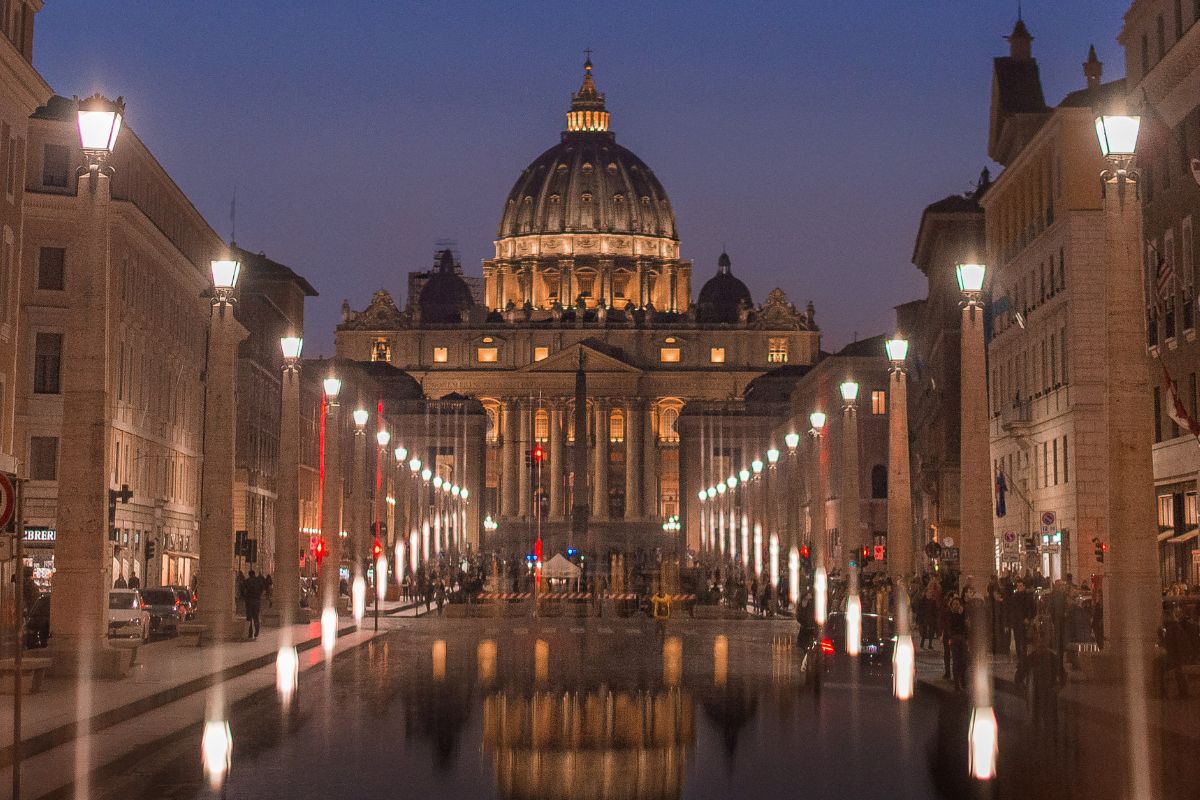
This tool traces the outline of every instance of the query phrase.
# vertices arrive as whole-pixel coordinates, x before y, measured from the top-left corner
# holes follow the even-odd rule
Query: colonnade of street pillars
[[[470,475],[472,456],[480,457],[478,448],[467,447],[465,410],[461,403],[427,404],[420,432],[408,431],[414,450],[396,443],[405,430],[393,435],[386,418],[384,401],[376,400],[373,414],[360,406],[349,415],[354,424],[349,483],[343,478],[347,470],[342,457],[348,430],[340,407],[341,379],[331,373],[325,378],[320,430],[321,526],[317,556],[323,607],[336,606],[341,584],[341,569],[346,569],[351,581],[375,567],[376,593],[381,593],[387,580],[401,581],[405,574],[431,562],[452,561],[470,548],[469,510],[473,495],[468,487],[457,482]],[[416,455],[423,446],[426,461]]]

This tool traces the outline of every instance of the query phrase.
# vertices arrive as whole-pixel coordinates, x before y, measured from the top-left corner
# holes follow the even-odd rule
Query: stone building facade
[[[989,155],[1006,167],[983,196],[993,314],[988,353],[993,477],[1004,475],[1006,516],[994,518],[998,563],[1009,568],[1032,567],[1055,579],[1071,574],[1080,581],[1103,570],[1095,557],[1096,541],[1107,541],[1107,483],[1104,457],[1106,436],[1105,385],[1111,378],[1095,345],[1103,340],[1104,320],[1094,309],[1103,308],[1103,212],[1099,174],[1105,168],[1095,141],[1094,109],[1124,95],[1123,81],[1102,83],[1102,67],[1092,49],[1083,67],[1086,88],[1069,93],[1054,109],[1045,105],[1028,29],[1019,21],[1010,38],[1010,57],[996,59]],[[1027,552],[1027,538],[1032,537],[1036,551]],[[1013,106],[1024,110],[1019,116],[1007,112]]]
[[[451,252],[441,251],[417,301],[402,312],[389,293],[380,290],[363,311],[347,311],[336,335],[338,356],[361,361],[385,361],[411,374],[431,399],[455,393],[480,400],[487,415],[486,481],[482,509],[497,522],[495,543],[526,541],[541,509],[544,535],[565,535],[574,491],[583,491],[591,509],[591,529],[603,540],[630,547],[663,545],[661,521],[681,513],[678,416],[686,401],[737,397],[751,381],[774,366],[815,362],[820,338],[811,308],[798,311],[780,289],[772,291],[761,305],[755,305],[745,284],[734,276],[731,259],[722,253],[715,274],[692,300],[692,264],[679,258],[679,238],[667,193],[645,163],[616,143],[602,95],[596,89],[589,62],[581,89],[574,95],[561,140],[520,174],[502,209],[495,258],[484,262],[484,304],[476,304]],[[588,431],[576,435],[573,410],[575,372],[582,358],[588,378]],[[575,446],[588,447],[589,476],[573,476],[570,454]],[[526,454],[541,442],[547,455],[539,471],[525,467]]]
[[[1200,525],[1198,521],[1196,481],[1200,471],[1200,449],[1193,435],[1176,424],[1169,415],[1171,403],[1163,372],[1169,374],[1187,414],[1197,420],[1199,345],[1197,341],[1197,306],[1200,283],[1196,228],[1200,223],[1200,103],[1197,99],[1200,71],[1200,6],[1168,0],[1135,0],[1128,9],[1119,39],[1124,48],[1130,111],[1143,117],[1136,164],[1143,175],[1138,189],[1143,202],[1144,259],[1149,330],[1148,365],[1155,406],[1154,474],[1157,494],[1160,561],[1164,586],[1179,581],[1200,585]],[[1168,264],[1175,277],[1160,290],[1156,284],[1160,261]]]

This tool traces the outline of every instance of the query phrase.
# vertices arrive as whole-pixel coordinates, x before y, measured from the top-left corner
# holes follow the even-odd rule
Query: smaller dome
[[[698,294],[697,309],[699,321],[704,322],[731,323],[738,322],[741,308],[752,306],[751,294],[744,283],[732,275],[730,258],[724,251],[719,258],[717,274],[705,283]]]
[[[422,323],[457,323],[461,321],[461,312],[473,307],[474,301],[469,287],[464,279],[455,272],[456,266],[452,252],[448,249],[438,252],[438,262],[421,291],[418,303]]]

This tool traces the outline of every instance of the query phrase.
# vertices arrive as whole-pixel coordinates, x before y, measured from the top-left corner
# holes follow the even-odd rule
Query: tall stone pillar
[[[349,503],[349,511],[347,523],[349,552],[344,554],[345,558],[353,563],[352,576],[360,569],[369,547],[368,541],[371,516],[371,502],[366,473],[366,464],[373,451],[373,442],[369,443],[366,430],[355,430],[353,444],[351,478],[345,502]]]
[[[573,273],[574,259],[569,257],[564,257],[559,259],[560,272],[560,287],[559,298],[560,302],[564,308],[571,308],[574,304],[574,278]]]
[[[645,261],[644,257],[638,256],[635,260],[635,269],[636,293],[634,299],[636,306],[640,309],[644,307],[646,303],[645,280]]]
[[[592,517],[599,520],[609,520],[609,422],[607,402],[601,398],[595,398],[594,445]]]
[[[549,458],[548,486],[549,496],[549,515],[551,520],[558,521],[564,519],[564,434],[564,407],[561,400],[553,400],[550,405]]]
[[[913,523],[909,452],[906,388],[906,376],[902,362],[894,363],[889,379],[890,389],[888,396],[889,401],[888,510],[887,565],[889,573],[894,579],[915,574]]]
[[[812,465],[809,497],[812,546],[812,558],[814,566],[822,566],[828,571],[830,567],[829,558],[829,548],[827,544],[826,519],[827,478],[825,468],[826,460],[823,456],[823,448],[827,446],[827,437],[823,431],[814,431],[812,435]]]
[[[320,563],[320,583],[322,590],[322,607],[336,607],[338,595],[339,569],[342,557],[341,521],[342,517],[343,489],[341,449],[343,440],[340,407],[327,401],[323,435],[325,457],[321,512],[321,536],[326,548],[326,554]]]
[[[111,275],[109,216],[111,202],[109,176],[98,170],[79,177],[78,190],[87,245],[80,252],[87,261],[77,272],[80,284],[72,296],[72,307],[63,355],[63,410],[59,486],[72,488],[59,493],[57,517],[59,534],[55,547],[51,624],[54,634],[50,642],[55,672],[89,677],[99,674],[123,674],[130,658],[109,647],[107,637],[107,591],[112,585],[113,546],[107,525],[109,492],[113,486],[110,423],[112,369],[109,347],[113,323],[110,303]]]
[[[208,599],[201,603],[197,616],[199,623],[208,625],[210,633],[217,639],[239,637],[244,633],[240,626],[234,626],[235,592],[233,557],[233,512],[236,415],[235,411],[237,346],[248,333],[234,318],[232,308],[214,304],[211,312],[206,374],[204,453],[200,531],[200,576],[197,594]]]
[[[1142,710],[1127,714],[1131,774],[1152,772],[1146,752],[1149,725],[1145,710],[1157,632],[1162,620],[1152,459],[1152,412],[1148,376],[1144,366],[1147,335],[1139,242],[1142,234],[1141,208],[1136,188],[1115,174],[1105,173],[1105,232],[1103,257],[1105,281],[1105,353],[1110,375],[1121,377],[1107,381],[1107,462],[1109,485],[1108,519],[1109,552],[1106,560],[1103,594],[1110,635],[1105,651],[1120,656],[1125,697],[1122,708]],[[1134,787],[1127,788],[1127,796],[1156,796],[1153,787]]]
[[[861,523],[861,500],[859,454],[859,437],[856,401],[845,401],[843,409],[842,431],[841,486],[839,516],[839,528],[844,550],[843,557],[846,561],[853,560],[858,563],[861,557],[856,554],[866,542]]]
[[[645,405],[642,399],[630,399],[625,402],[625,417],[626,421],[625,442],[625,520],[639,519],[643,517],[642,492],[642,440],[645,427],[643,419]]]
[[[285,366],[283,373],[280,424],[279,467],[276,508],[276,542],[272,581],[273,591],[273,610],[277,610],[281,626],[295,623],[299,610],[299,560],[302,549],[300,542],[299,500],[300,430],[300,369],[298,358],[294,366]]]
[[[469,494],[466,504],[464,540],[473,550],[480,550],[484,500],[486,485],[486,413],[465,415],[464,423],[466,443],[465,448],[464,481],[463,488],[468,490]]]
[[[983,310],[981,305],[969,303],[962,308],[961,379],[960,489],[960,569],[964,581],[971,580],[977,592],[982,595],[990,576],[995,570],[995,554],[992,500],[992,483],[987,396]]]
[[[530,423],[531,408],[527,400],[522,399],[519,403],[519,418],[518,425],[519,435],[517,447],[518,472],[519,476],[518,483],[519,491],[517,511],[522,520],[530,517],[531,485],[531,469],[527,464],[523,453],[532,449]]]
[[[511,519],[517,515],[518,489],[518,453],[517,449],[518,431],[518,413],[517,402],[511,398],[503,401],[503,423],[504,429],[502,447],[502,466],[500,478],[501,500],[500,514],[502,518]]]
[[[652,400],[647,400],[645,412],[643,416],[643,478],[642,495],[643,517],[648,520],[658,519],[660,506],[658,471],[658,439]]]

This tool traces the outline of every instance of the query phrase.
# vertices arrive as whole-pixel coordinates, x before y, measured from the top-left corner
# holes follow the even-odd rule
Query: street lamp
[[[909,457],[906,374],[904,368],[909,346],[908,340],[896,336],[885,342],[885,350],[890,362],[889,379],[890,383],[888,485],[888,539],[887,560],[888,570],[894,580],[903,578],[915,573]],[[901,624],[906,626],[907,618],[901,614]],[[908,634],[906,628],[901,634]]]
[[[751,466],[753,473],[757,475],[763,472],[764,464],[761,459],[756,458],[752,461]]]
[[[885,350],[893,369],[902,369],[907,356],[909,345],[907,340],[898,337],[885,341]]]
[[[222,314],[225,307],[235,301],[234,294],[240,273],[241,266],[239,261],[227,258],[225,259],[215,259],[210,262],[210,268],[213,286],[213,305],[221,307]]]
[[[413,457],[408,463],[409,469],[414,475],[420,472],[422,465],[420,459]]]
[[[766,453],[768,463],[773,467],[777,464],[780,456],[780,451],[776,448],[772,447],[767,450]]]
[[[299,555],[302,550],[299,539],[300,401],[300,374],[303,340],[301,336],[290,335],[280,338],[283,367],[281,396],[279,459],[280,471],[276,509],[277,542],[274,551],[274,574],[272,579],[277,602],[273,603],[272,616],[278,614],[280,626],[286,627],[293,623],[299,610]],[[295,651],[289,646],[280,653]]]
[[[738,476],[741,483],[745,483],[749,481],[750,475],[750,471],[744,468],[739,471]]]
[[[992,487],[985,348],[981,295],[987,268],[981,263],[961,263],[956,266],[956,274],[962,295],[960,381],[960,568],[964,584],[975,580],[975,589],[982,597],[982,589],[994,570],[995,553],[992,508]]]
[[[731,474],[726,480],[726,484],[728,488],[732,490],[737,487],[738,481],[737,477]]]
[[[978,307],[985,277],[986,269],[985,265],[976,263],[964,263],[956,265],[956,275],[958,284],[967,305]]]
[[[809,499],[813,552],[814,619],[818,626],[823,626],[827,616],[827,587],[825,513],[824,464],[821,457],[822,437],[827,418],[825,413],[819,410],[811,412],[809,416],[810,428],[809,432],[813,439],[813,481]]]
[[[811,427],[810,433],[815,436],[820,436],[825,426],[827,420],[827,416],[824,412],[818,411],[814,411],[809,415],[809,419]]]
[[[850,380],[847,380],[840,385],[840,393],[844,403],[844,408],[854,407],[859,393],[859,383]]]
[[[716,495],[717,491],[716,487],[711,486],[706,489],[706,494],[709,499],[713,499]]]
[[[784,438],[786,446],[788,447],[790,452],[794,454],[795,451],[798,446],[800,439],[800,435],[793,431],[786,434]]]
[[[1110,631],[1105,651],[1120,657],[1125,708],[1144,708],[1150,686],[1156,634],[1161,624],[1161,608],[1152,453],[1151,393],[1145,362],[1147,336],[1146,299],[1140,255],[1143,241],[1142,208],[1136,191],[1141,175],[1129,166],[1135,153],[1141,118],[1127,115],[1099,115],[1096,121],[1097,137],[1109,167],[1101,174],[1105,217],[1104,251],[1101,257],[1103,281],[1104,356],[1109,374],[1121,378],[1105,382],[1107,413],[1106,459],[1108,467],[1107,541],[1111,558],[1104,568],[1104,614]],[[1150,727],[1146,714],[1130,714],[1125,740],[1130,743],[1130,764],[1150,764]],[[1133,796],[1152,796],[1158,794],[1153,787],[1134,784],[1123,793]],[[1136,188],[1131,202],[1126,194],[1128,183]],[[1137,774],[1133,780],[1152,781],[1148,775]]]
[[[403,463],[407,457],[408,453],[407,449],[402,446],[395,447],[394,454],[395,458],[398,464]]]
[[[338,399],[341,387],[341,380],[333,376],[329,376],[323,380],[323,388],[328,406],[332,408],[338,406]]]
[[[381,449],[385,449],[390,442],[391,435],[390,432],[385,429],[380,429],[376,435],[377,442]]]
[[[88,161],[89,170],[95,170],[101,166],[112,153],[123,122],[124,106],[123,98],[119,97],[112,102],[98,93],[80,101],[77,97],[77,124],[81,149]]]
[[[362,408],[357,408],[352,414],[352,419],[358,434],[365,434],[365,427],[369,418],[369,412]]]
[[[843,404],[841,478],[841,512],[838,516],[844,555],[848,561],[849,590],[850,600],[856,599],[858,590],[858,576],[863,566],[860,562],[864,543],[861,522],[861,492],[860,488],[857,402],[860,386],[856,381],[846,379],[839,388]],[[848,633],[848,648],[854,637]],[[851,608],[848,601],[847,612],[849,621]]]

